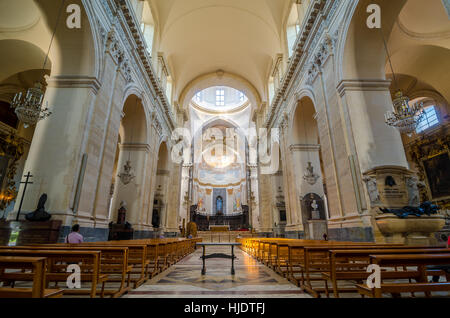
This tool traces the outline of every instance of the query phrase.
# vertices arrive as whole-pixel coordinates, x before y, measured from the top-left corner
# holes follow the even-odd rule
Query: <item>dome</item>
[[[232,111],[247,105],[249,101],[247,96],[240,91],[230,87],[222,86],[215,86],[203,90],[197,93],[192,100],[193,104],[201,109],[205,109],[209,111],[220,112],[227,112]]]

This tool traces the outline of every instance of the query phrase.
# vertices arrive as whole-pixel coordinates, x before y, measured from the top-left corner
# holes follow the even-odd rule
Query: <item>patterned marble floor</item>
[[[206,261],[206,275],[201,275],[202,262],[201,257],[201,249],[198,250],[164,272],[158,275],[137,289],[128,293],[124,298],[177,298],[181,297],[190,298],[287,298],[311,298],[308,294],[303,293],[300,289],[265,266],[259,263],[238,248],[236,252],[235,268],[236,272],[234,276],[231,275],[231,260],[225,259],[210,259]],[[230,254],[230,247],[207,247],[207,254],[216,253]]]

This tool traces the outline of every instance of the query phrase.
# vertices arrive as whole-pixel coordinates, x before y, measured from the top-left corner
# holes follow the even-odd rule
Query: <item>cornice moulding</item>
[[[338,92],[342,98],[346,91],[384,91],[389,90],[391,84],[391,80],[364,79],[360,80],[344,80],[339,83],[337,87]]]
[[[47,79],[48,87],[65,88],[89,88],[93,89],[96,95],[101,87],[101,83],[96,77],[72,76],[66,76],[57,76],[51,77]]]

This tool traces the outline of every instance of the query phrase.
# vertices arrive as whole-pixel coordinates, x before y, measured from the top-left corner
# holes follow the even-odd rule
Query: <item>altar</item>
[[[229,232],[230,230],[230,226],[228,225],[210,225],[209,227],[209,231],[214,232]]]

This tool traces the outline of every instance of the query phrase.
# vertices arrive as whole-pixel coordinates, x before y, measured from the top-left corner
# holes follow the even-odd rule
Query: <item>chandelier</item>
[[[424,106],[423,102],[414,104],[415,105],[410,106],[410,101],[408,97],[403,95],[402,91],[398,91],[395,95],[395,99],[393,101],[394,108],[394,112],[389,112],[385,114],[385,121],[387,125],[397,128],[401,132],[410,135],[415,131],[418,125],[422,121],[424,114]]]
[[[38,80],[31,89],[29,88],[24,97],[22,91],[16,94],[11,104],[11,108],[14,108],[19,120],[23,122],[25,128],[36,125],[41,120],[49,117],[52,113],[48,111],[48,102],[47,107],[43,108],[42,105],[44,97],[43,85]],[[65,0],[63,0],[59,8],[59,12],[50,42],[47,53],[45,57],[42,69],[43,74],[45,74],[45,68],[48,61],[51,48],[56,34],[57,28],[63,12]]]
[[[393,77],[395,85],[397,88],[397,92],[393,101],[394,111],[385,114],[385,121],[387,125],[398,129],[400,133],[404,133],[411,136],[423,118],[424,114],[424,103],[417,103],[410,107],[410,101],[408,97],[403,95],[403,92],[399,88],[398,82],[395,73],[392,62],[387,43],[381,28],[380,29],[381,34],[383,41],[385,50],[388,58],[389,64]]]
[[[43,108],[42,105],[44,94],[41,83],[36,82],[33,88],[28,89],[25,95],[21,92],[16,94],[12,102],[11,107],[15,109],[15,112],[19,120],[24,123],[24,127],[27,128],[36,124],[40,120],[44,119],[52,114],[52,113],[48,111],[48,107]]]

